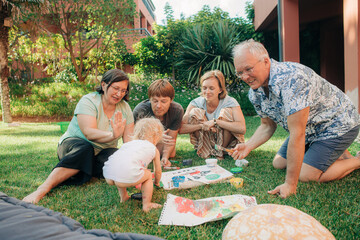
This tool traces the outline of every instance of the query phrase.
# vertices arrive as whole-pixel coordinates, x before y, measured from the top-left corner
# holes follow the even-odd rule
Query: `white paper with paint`
[[[232,177],[233,175],[232,173],[223,168],[218,165],[211,167],[204,165],[196,166],[188,168],[184,168],[179,170],[166,172],[162,173],[161,181],[165,190],[170,190],[176,188],[185,189],[207,184],[215,183],[219,182],[224,181]],[[174,187],[172,180],[173,176],[185,176],[185,181],[180,183],[179,182],[179,187]]]
[[[250,207],[257,205],[256,198],[254,197],[242,195],[241,194],[207,198],[198,200],[193,200],[169,194],[167,196],[167,200],[164,205],[159,221],[158,225],[194,226],[202,224],[206,222],[210,222],[232,217],[237,213]]]

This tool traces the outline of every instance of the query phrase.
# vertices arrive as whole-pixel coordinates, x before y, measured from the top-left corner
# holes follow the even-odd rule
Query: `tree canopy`
[[[78,78],[80,82],[84,81],[90,72],[99,62],[115,39],[119,40],[122,35],[122,30],[126,28],[133,22],[135,14],[135,4],[133,0],[74,0],[70,1],[56,0],[48,0],[46,7],[46,15],[39,13],[34,13],[29,16],[29,20],[35,23],[50,36],[56,34],[60,34],[63,39],[64,48],[68,53]]]
[[[136,46],[135,54],[138,59],[139,67],[145,72],[154,72],[169,76],[178,81],[185,81],[192,84],[197,84],[199,77],[206,71],[214,69],[218,69],[222,71],[229,82],[233,83],[235,79],[232,55],[232,49],[235,44],[247,39],[253,38],[260,41],[263,35],[255,33],[251,19],[237,18],[230,18],[228,13],[217,7],[213,9],[206,5],[196,14],[187,18],[182,18],[178,20],[174,20],[172,8],[167,3],[164,10],[166,17],[166,25],[162,26],[156,26],[156,35],[141,40]],[[253,12],[252,5],[248,2],[247,13],[250,18]]]

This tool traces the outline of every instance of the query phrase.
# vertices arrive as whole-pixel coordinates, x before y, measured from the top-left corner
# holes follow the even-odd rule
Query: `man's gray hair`
[[[233,52],[233,57],[235,58],[243,54],[243,51],[246,50],[254,56],[256,56],[259,60],[263,60],[265,58],[269,58],[269,55],[265,47],[259,42],[252,40],[254,39],[248,39],[250,40],[246,40],[236,45],[233,49],[232,54]]]

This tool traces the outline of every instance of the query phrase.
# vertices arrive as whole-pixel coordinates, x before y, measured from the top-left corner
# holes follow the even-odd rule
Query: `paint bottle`
[[[241,178],[234,178],[230,179],[230,182],[234,187],[239,188],[243,187],[243,179]]]

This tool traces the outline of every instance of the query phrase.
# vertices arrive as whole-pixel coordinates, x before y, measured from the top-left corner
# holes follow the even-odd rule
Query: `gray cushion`
[[[136,240],[140,239],[151,240],[160,240],[160,238],[149,235],[130,233],[112,233],[106,230],[101,229],[87,230],[78,222],[59,213],[43,207],[21,201],[15,198],[9,197],[1,191],[0,193],[0,239],[13,240],[71,240],[75,239],[96,240],[114,239],[121,240]]]

